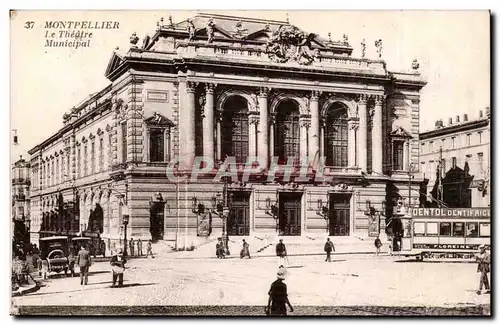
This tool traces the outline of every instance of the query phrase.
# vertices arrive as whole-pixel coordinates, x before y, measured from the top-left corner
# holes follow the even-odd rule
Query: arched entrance
[[[279,163],[283,164],[287,162],[288,157],[294,157],[299,160],[300,154],[299,150],[300,144],[300,127],[299,122],[300,112],[298,104],[293,100],[284,100],[276,107],[276,119],[275,138],[274,153],[278,158]]]
[[[325,154],[326,158],[325,165],[335,167],[346,167],[348,164],[348,117],[347,108],[343,103],[335,102],[329,106],[326,112],[326,125],[324,142],[325,144]]]
[[[236,163],[241,164],[247,163],[246,162],[249,150],[249,132],[248,109],[248,103],[246,99],[240,96],[232,96],[224,103],[222,115],[222,124],[221,141],[222,157],[230,156],[231,157],[235,157]]]
[[[164,236],[164,211],[165,203],[161,193],[156,193],[152,198],[150,202],[150,230],[152,241],[154,242],[159,240],[163,240]]]

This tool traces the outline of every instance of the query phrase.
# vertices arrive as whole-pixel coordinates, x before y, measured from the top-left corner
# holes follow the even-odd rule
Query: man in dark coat
[[[89,268],[91,265],[91,260],[90,251],[86,250],[85,246],[81,246],[81,248],[78,254],[77,259],[77,263],[80,269],[80,275],[81,285],[87,285],[88,283],[88,276]]]
[[[137,242],[137,252],[138,256],[142,256],[143,255],[142,248],[142,242],[140,238],[139,238]]]
[[[284,268],[280,268],[277,273],[277,280],[273,282],[270,289],[268,294],[269,296],[268,303],[265,311],[267,315],[276,316],[286,316],[287,312],[286,305],[288,305],[292,313],[294,310],[288,298],[287,291],[287,286],[283,281],[285,278],[285,274],[286,272]]]
[[[126,260],[123,256],[123,252],[120,248],[112,257],[110,263],[112,267],[112,287],[115,287],[115,285],[118,279],[118,287],[122,287],[123,285],[123,273],[125,269]]]
[[[131,238],[130,243],[129,257],[130,256],[134,256],[134,245],[135,243],[133,238]]]
[[[333,242],[330,241],[330,238],[327,238],[327,242],[325,244],[324,249],[326,253],[326,257],[325,262],[331,262],[331,254],[332,250],[335,251],[335,248]]]
[[[225,258],[224,249],[224,245],[220,236],[216,245],[216,254],[217,258]]]
[[[285,265],[285,259],[287,255],[285,244],[283,244],[283,240],[281,238],[276,246],[276,254],[280,259],[279,265]]]
[[[379,237],[378,235],[374,242],[374,244],[376,248],[376,255],[379,255],[381,249],[382,243]]]

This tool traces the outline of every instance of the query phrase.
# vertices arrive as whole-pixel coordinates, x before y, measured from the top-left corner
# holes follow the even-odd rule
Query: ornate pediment
[[[124,62],[123,57],[119,55],[116,51],[114,51],[106,69],[105,74],[106,78],[108,76]]]
[[[389,135],[392,137],[407,138],[412,138],[412,137],[411,133],[406,130],[402,127],[401,126],[397,126],[393,131],[391,131]]]
[[[318,54],[317,52],[313,50],[311,42],[317,36],[312,33],[306,34],[295,26],[289,25],[281,25],[272,35],[266,45],[265,51],[268,55],[271,61],[279,63],[285,63],[290,61],[294,61],[303,65],[310,65],[314,61]]]
[[[157,112],[154,112],[153,116],[149,117],[144,120],[146,124],[153,126],[168,127],[174,126],[174,123],[169,119],[165,117]]]

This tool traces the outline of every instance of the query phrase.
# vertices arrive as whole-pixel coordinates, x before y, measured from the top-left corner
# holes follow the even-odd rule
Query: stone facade
[[[170,240],[186,235],[193,241],[208,235],[219,236],[223,223],[211,207],[223,194],[224,182],[213,182],[216,170],[200,172],[194,181],[191,171],[193,159],[200,156],[216,162],[224,160],[226,154],[238,152],[237,158],[256,156],[264,163],[261,170],[246,180],[238,179],[227,183],[232,213],[240,218],[229,222],[231,235],[255,236],[262,234],[369,236],[370,218],[365,214],[367,203],[381,211],[382,201],[389,202],[383,214],[390,218],[393,204],[401,196],[407,196],[409,167],[418,163],[419,92],[425,84],[416,68],[408,73],[390,72],[382,59],[353,58],[349,41],[331,41],[303,31],[284,22],[201,14],[180,23],[159,24],[154,36],[145,38],[139,47],[136,35],[131,36],[131,47],[125,55],[114,52],[105,73],[111,84],[99,93],[93,95],[64,116],[65,126],[54,135],[30,151],[35,182],[31,198],[33,213],[40,226],[41,212],[51,212],[61,192],[65,200],[76,200],[79,207],[78,231],[88,223],[90,211],[98,204],[103,208],[103,237],[115,242],[121,238],[122,210],[126,204],[130,212],[129,237]],[[314,160],[319,156],[333,163],[323,168],[327,181],[313,179],[300,180],[295,171],[288,182],[279,177],[268,179],[271,158],[289,153]],[[173,171],[172,159],[182,160],[174,171],[189,175],[188,181],[176,182],[167,178],[166,171]],[[417,201],[420,178],[415,176],[411,190],[412,200]],[[275,204],[281,212],[277,221],[269,210]],[[317,172],[314,166],[308,166],[307,176]],[[323,206],[329,211],[325,216],[320,212]],[[400,156],[394,158],[396,145]],[[383,50],[378,42],[380,56]]]

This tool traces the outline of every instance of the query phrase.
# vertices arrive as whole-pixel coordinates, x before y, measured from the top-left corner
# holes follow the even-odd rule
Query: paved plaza
[[[238,258],[223,259],[187,257],[174,259],[172,255],[148,259],[141,258],[129,260],[123,288],[111,288],[111,277],[109,263],[105,261],[95,263],[91,268],[88,286],[80,287],[79,278],[54,277],[50,279],[35,293],[13,298],[14,306],[124,306],[179,306],[190,305],[209,306],[264,306],[267,302],[267,293],[277,271],[278,259],[269,257],[259,257],[242,260]],[[324,256],[290,256],[287,280],[289,297],[292,304],[298,306],[351,307],[352,314],[363,314],[372,306],[411,308],[433,307],[440,308],[489,308],[491,295],[476,295],[479,278],[475,264],[459,263],[425,263],[397,261],[391,256],[355,255],[336,255],[331,263],[324,263]]]

